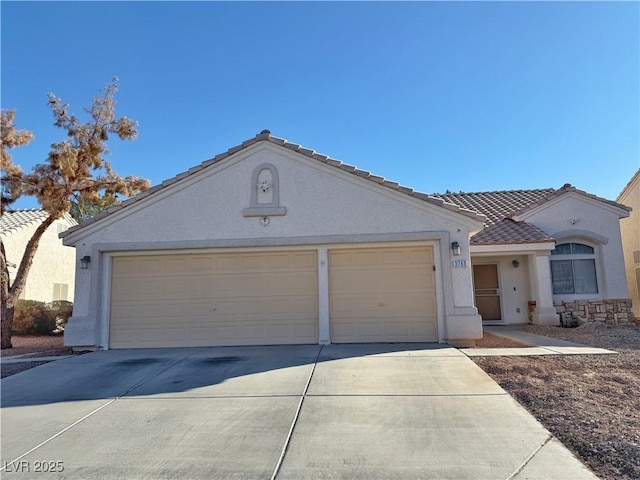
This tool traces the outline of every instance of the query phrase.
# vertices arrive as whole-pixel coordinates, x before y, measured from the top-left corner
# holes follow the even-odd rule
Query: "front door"
[[[501,321],[500,288],[498,274],[498,264],[485,264],[483,265],[473,265],[473,271],[474,289],[475,303],[480,315],[482,316],[483,321]]]

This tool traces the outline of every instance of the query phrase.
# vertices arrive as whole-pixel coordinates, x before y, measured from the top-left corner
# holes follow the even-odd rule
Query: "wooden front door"
[[[475,303],[480,315],[482,316],[483,321],[502,321],[500,299],[500,290],[497,264],[486,264],[484,265],[473,265],[473,271],[474,289]]]

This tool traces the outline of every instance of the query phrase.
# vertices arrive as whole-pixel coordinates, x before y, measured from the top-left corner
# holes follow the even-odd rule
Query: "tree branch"
[[[29,241],[27,245],[14,280],[12,284],[9,288],[9,296],[8,301],[14,303],[19,297],[26,283],[27,276],[32,265],[40,239],[48,228],[57,218],[50,214],[38,227]]]

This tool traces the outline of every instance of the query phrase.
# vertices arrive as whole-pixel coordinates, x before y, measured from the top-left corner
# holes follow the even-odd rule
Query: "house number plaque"
[[[465,268],[469,265],[467,265],[467,260],[465,259],[461,259],[463,260],[453,260],[452,263],[452,267],[455,268]]]

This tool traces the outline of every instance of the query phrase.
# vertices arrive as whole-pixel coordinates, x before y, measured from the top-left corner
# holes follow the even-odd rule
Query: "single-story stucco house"
[[[64,245],[58,235],[79,223],[66,213],[63,217],[52,223],[42,236],[20,298],[22,299],[49,302],[58,300],[73,301],[74,291],[75,265],[75,248]],[[49,215],[46,211],[39,209],[26,209],[5,212],[0,218],[0,239],[4,243],[10,279],[13,282],[28,242],[32,237],[36,230]]]
[[[623,244],[627,283],[630,297],[633,304],[633,311],[636,321],[640,323],[640,168],[634,175],[621,192],[617,199],[618,202],[628,206],[632,209],[629,217],[621,220],[621,231]]]
[[[447,342],[463,345],[482,337],[482,320],[505,323],[558,323],[557,310],[569,308],[604,320],[613,311],[613,321],[621,321],[629,308],[618,220],[629,215],[626,206],[590,195],[568,185],[556,190],[426,195],[271,135],[266,129],[255,137],[63,233],[64,245],[75,246],[77,260],[90,258],[89,269],[77,269],[75,312],[65,330],[66,346],[109,348],[370,342]]]

